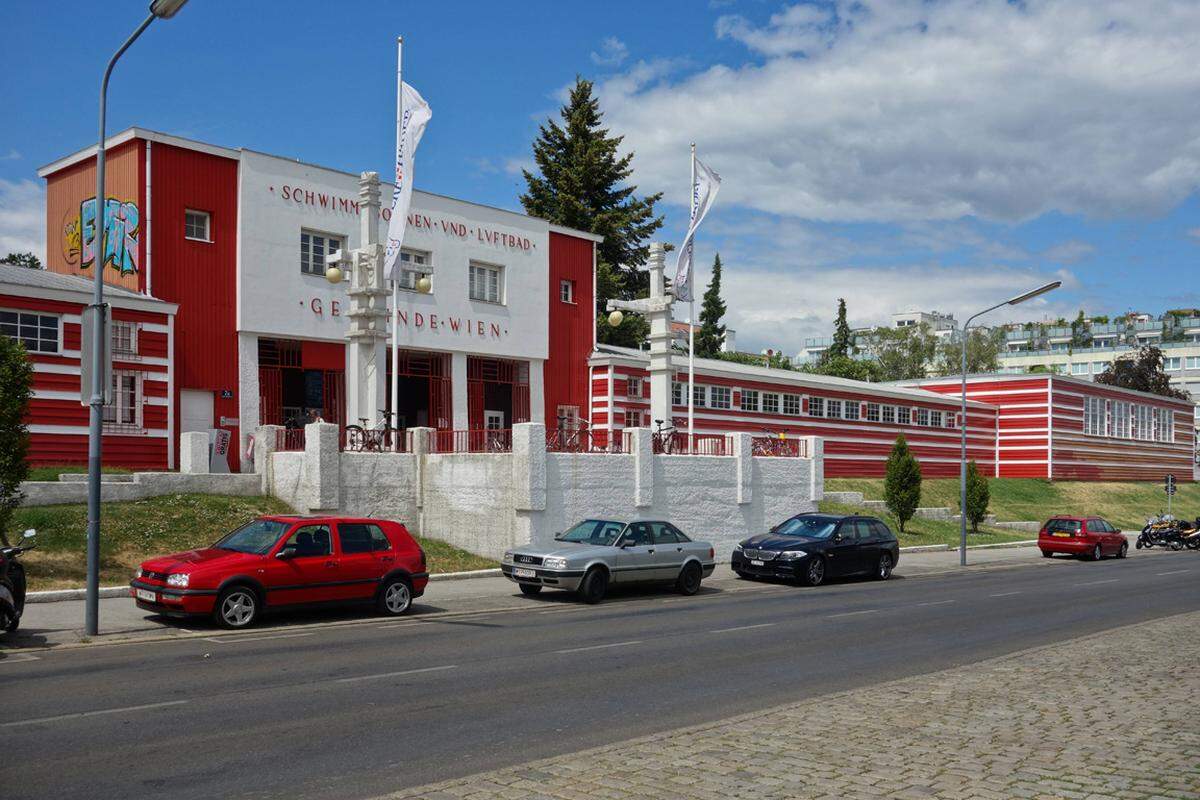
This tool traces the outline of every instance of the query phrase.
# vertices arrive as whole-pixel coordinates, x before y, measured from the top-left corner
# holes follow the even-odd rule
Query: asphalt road
[[[57,797],[238,797],[359,798],[910,675],[916,675],[1131,623],[1200,609],[1200,556],[1184,551],[1093,563],[1070,561],[956,575],[838,583],[814,589],[732,581],[688,599],[666,592],[625,593],[595,608],[549,592],[538,611],[499,611],[432,621],[412,619],[327,628],[279,629],[235,636],[15,654],[0,660],[2,762],[0,784],[7,799]],[[1080,691],[1087,692],[1087,675],[1079,675]]]

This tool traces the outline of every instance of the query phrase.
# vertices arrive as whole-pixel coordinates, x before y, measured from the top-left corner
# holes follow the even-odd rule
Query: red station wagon
[[[305,605],[370,602],[383,614],[404,615],[414,598],[422,596],[428,580],[425,554],[401,523],[379,519],[335,517],[266,516],[252,520],[209,547],[144,561],[131,585],[131,594],[140,609],[169,616],[210,615],[225,628],[244,628],[252,625],[264,610]]]
[[[1127,554],[1128,544],[1126,537],[1106,520],[1096,517],[1055,516],[1045,523],[1039,533],[1038,544],[1044,557],[1050,557],[1057,552],[1097,560],[1109,554],[1123,559]]]

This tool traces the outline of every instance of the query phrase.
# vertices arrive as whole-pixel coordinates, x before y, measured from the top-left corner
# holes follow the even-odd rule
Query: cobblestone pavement
[[[390,798],[469,799],[730,798],[1071,798],[1171,799],[1200,798],[1200,713],[1197,709],[1200,611],[1107,632],[970,665],[796,703],[756,713],[396,793]]]

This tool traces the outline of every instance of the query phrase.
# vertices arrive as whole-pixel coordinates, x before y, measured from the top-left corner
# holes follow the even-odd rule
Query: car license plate
[[[760,560],[751,560],[750,562],[752,566],[757,566],[759,567],[764,566],[764,562]]]
[[[136,589],[136,598],[149,602],[156,602],[156,594],[151,591],[140,589]]]
[[[1052,533],[1052,537],[1065,538],[1070,538],[1071,534],[1064,532],[1056,532]]]
[[[531,569],[518,568],[514,568],[513,573],[514,576],[520,578],[531,578],[536,577],[536,571]]]

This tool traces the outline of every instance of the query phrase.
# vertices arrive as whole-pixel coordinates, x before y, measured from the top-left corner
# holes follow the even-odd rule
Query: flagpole
[[[398,410],[399,406],[398,389],[399,350],[398,345],[398,314],[399,292],[397,274],[393,271],[392,290],[392,317],[391,321],[392,335],[391,360],[391,401],[390,405],[391,419],[388,427],[398,428]],[[396,147],[398,153],[402,143],[403,98],[402,59],[403,37],[397,37],[397,110]],[[392,440],[392,449],[396,450],[399,446],[398,435],[388,434]]]
[[[689,301],[688,324],[689,343],[688,354],[688,453],[694,452],[694,321],[695,314],[694,307],[694,274],[695,270],[694,253],[694,239],[687,245],[692,248],[691,267],[688,274],[688,287]],[[690,184],[691,204],[690,223],[694,223],[697,212],[696,169],[696,147],[694,142],[690,145],[691,165],[691,180]]]

